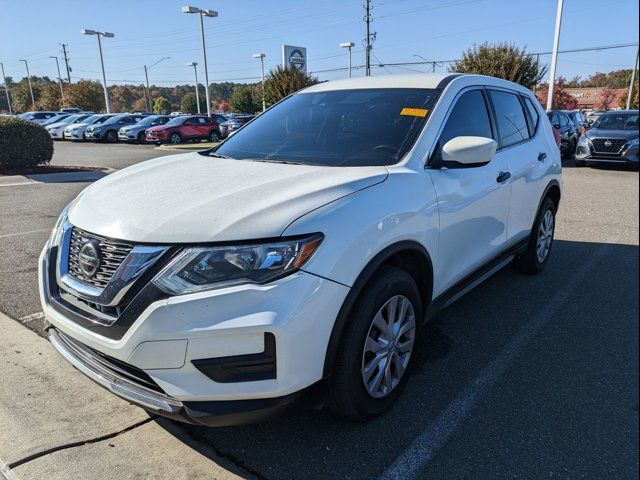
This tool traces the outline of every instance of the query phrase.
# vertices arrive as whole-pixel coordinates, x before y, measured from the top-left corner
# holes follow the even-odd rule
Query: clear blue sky
[[[73,78],[100,79],[96,37],[80,35],[80,28],[114,32],[117,38],[103,40],[108,83],[141,83],[144,78],[142,66],[151,64],[163,56],[172,56],[149,71],[151,83],[164,86],[193,82],[192,70],[184,63],[194,60],[202,64],[197,15],[181,14],[180,7],[187,2],[172,0],[114,0],[95,2],[73,0],[0,0],[0,61],[4,63],[7,76],[17,79],[25,75],[24,65],[19,59],[28,58],[32,75],[56,77],[55,62],[48,55],[61,55],[59,43],[68,43]],[[210,81],[256,81],[259,74],[259,62],[250,56],[259,50],[266,54],[266,67],[280,63],[282,43],[307,47],[311,72],[346,66],[346,53],[337,46],[340,41],[355,41],[354,64],[363,64],[362,42],[364,31],[362,0],[193,0],[195,6],[217,10],[219,18],[205,18]],[[509,41],[528,48],[532,53],[552,50],[556,0],[373,0],[373,31],[377,32],[372,61],[391,62],[415,61],[414,53],[436,60],[456,59],[462,51],[475,43]],[[565,0],[565,10],[560,49],[570,49],[638,41],[638,0]],[[557,74],[570,77],[633,66],[635,47],[599,52],[565,54],[560,56]],[[399,68],[375,68],[374,75],[408,72]],[[317,73],[321,80],[343,78],[345,72]],[[431,67],[421,66],[410,69],[426,72]]]

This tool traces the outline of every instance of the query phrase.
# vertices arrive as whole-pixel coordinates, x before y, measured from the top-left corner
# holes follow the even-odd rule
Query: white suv
[[[508,263],[528,275],[542,270],[549,257],[562,184],[560,155],[548,119],[529,90],[507,81],[475,75],[412,75],[353,79],[318,84],[285,98],[212,150],[160,158],[119,171],[89,186],[66,208],[40,258],[40,292],[53,346],[83,373],[121,397],[162,415],[204,425],[228,425],[270,417],[296,401],[324,402],[349,419],[366,420],[389,409],[405,385],[425,320]]]

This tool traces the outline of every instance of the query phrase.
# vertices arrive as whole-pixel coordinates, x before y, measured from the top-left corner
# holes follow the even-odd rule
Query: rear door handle
[[[540,152],[538,156],[538,160],[539,162],[543,162],[547,157],[547,154],[544,152]]]
[[[502,183],[506,181],[511,177],[511,173],[507,171],[500,171],[500,172],[496,180],[498,183]]]

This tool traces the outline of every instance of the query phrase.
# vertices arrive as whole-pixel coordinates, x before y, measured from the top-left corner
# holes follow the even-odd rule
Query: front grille
[[[618,153],[627,142],[627,140],[623,139],[592,139],[592,143],[594,147],[595,152],[615,154]],[[607,143],[607,145],[604,144]]]
[[[85,232],[74,227],[71,234],[69,250],[69,263],[68,270],[70,276],[84,283],[101,289],[105,288],[115,272],[133,248],[133,245],[122,242],[118,242]],[[99,243],[99,251],[101,260],[99,269],[92,278],[85,277],[80,269],[78,256],[80,249],[85,242],[92,239],[96,239]]]

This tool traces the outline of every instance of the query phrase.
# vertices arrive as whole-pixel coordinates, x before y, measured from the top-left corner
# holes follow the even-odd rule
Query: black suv
[[[589,122],[586,117],[583,113],[577,110],[565,111],[567,113],[580,134],[584,134],[589,127]]]
[[[561,145],[560,149],[562,154],[565,158],[573,158],[576,151],[578,139],[581,135],[579,130],[566,112],[558,110],[553,110],[548,112],[548,116],[552,126],[558,130],[561,140]]]

